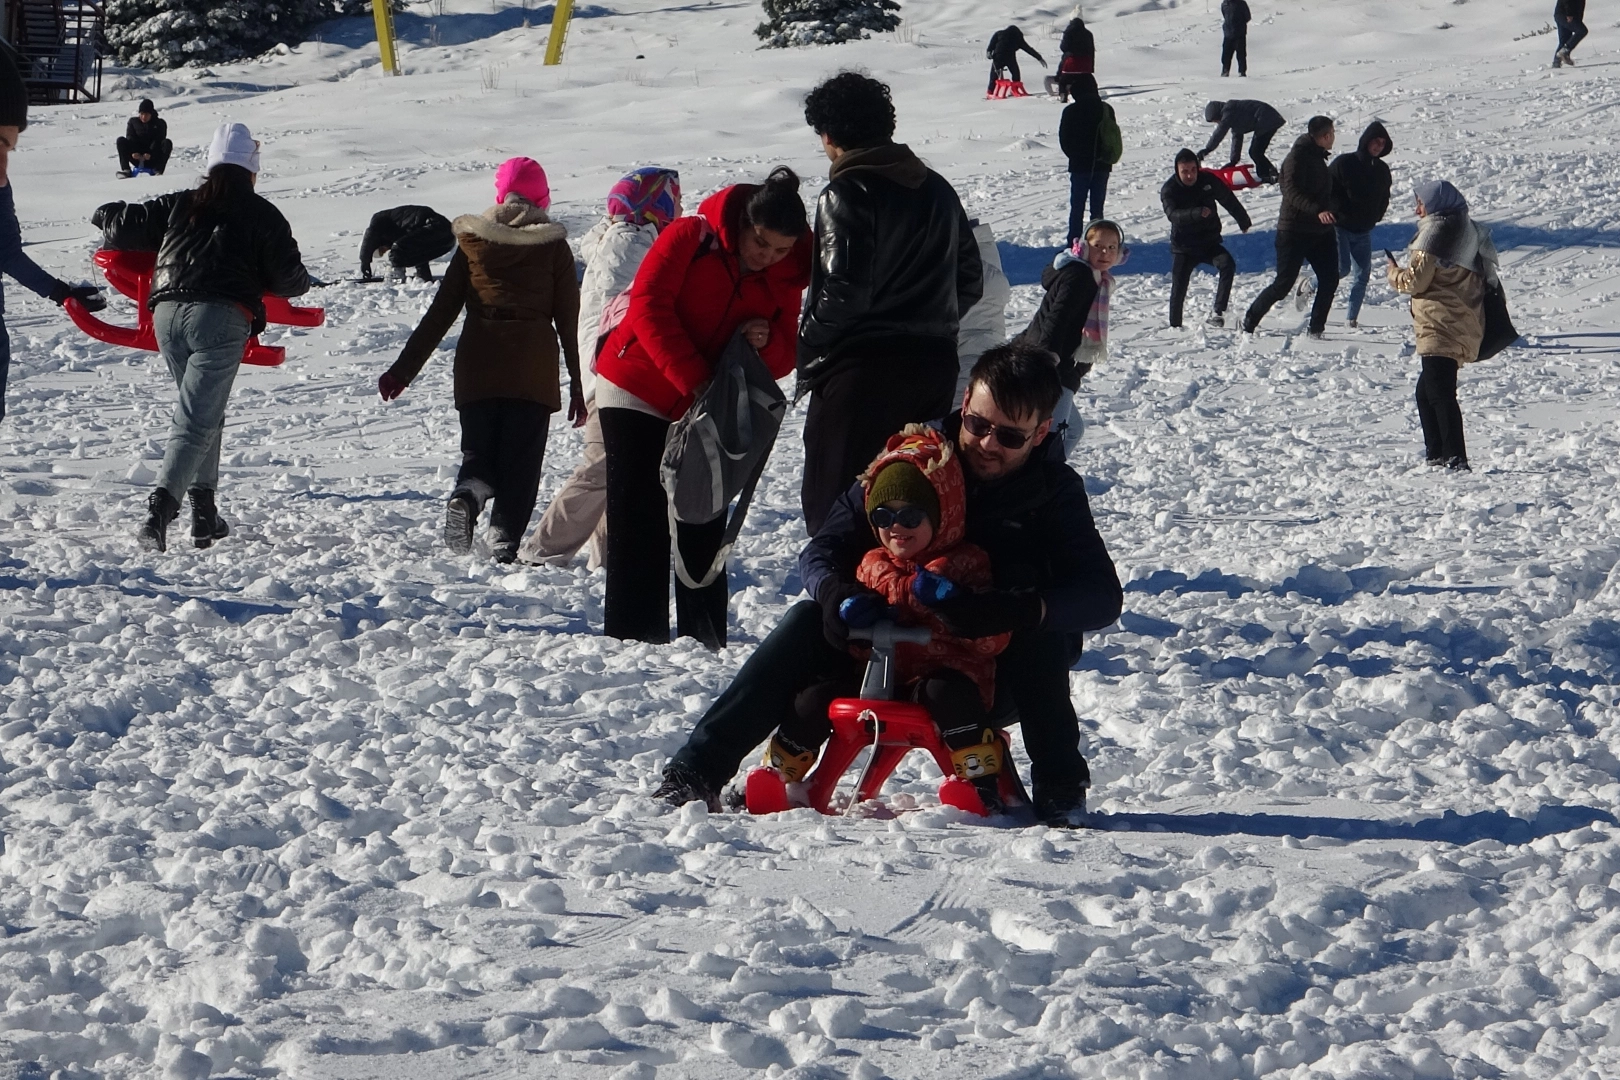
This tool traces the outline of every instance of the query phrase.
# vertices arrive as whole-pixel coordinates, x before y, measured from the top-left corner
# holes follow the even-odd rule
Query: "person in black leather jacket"
[[[408,269],[414,268],[420,281],[433,281],[430,261],[450,253],[457,245],[450,221],[428,206],[406,205],[379,211],[371,217],[362,241],[360,255],[361,274],[363,279],[374,281],[372,259],[379,254],[388,253],[392,279],[403,280]]]
[[[887,85],[863,75],[846,71],[819,85],[806,99],[805,115],[831,159],[830,181],[819,197],[815,221],[816,257],[798,339],[798,395],[811,394],[804,432],[806,460],[800,500],[810,533],[817,531],[832,503],[896,431],[908,423],[923,422],[950,410],[957,377],[956,339],[961,314],[980,299],[984,273],[969,221],[951,184],[923,164],[905,145],[892,142],[895,114]]]
[[[179,494],[190,491],[194,546],[206,547],[229,533],[215,503],[225,408],[248,338],[265,328],[264,294],[293,297],[308,291],[311,282],[288,224],[279,211],[253,190],[259,165],[258,144],[243,124],[221,124],[209,150],[207,177],[199,187],[138,204],[112,203],[99,207],[91,221],[103,230],[106,248],[157,252],[149,299],[159,346],[180,393],[157,486],[148,499],[148,516],[137,536],[143,547],[165,552],[168,527],[179,513]]]

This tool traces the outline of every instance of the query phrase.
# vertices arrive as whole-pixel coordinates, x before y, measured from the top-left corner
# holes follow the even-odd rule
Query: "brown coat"
[[[479,215],[465,215],[452,222],[459,246],[431,305],[389,372],[407,385],[418,374],[464,308],[467,319],[455,351],[454,398],[457,407],[482,400],[504,398],[534,401],[554,410],[560,409],[559,337],[572,387],[581,388],[577,328],[580,299],[573,256],[567,243],[565,226],[549,222],[544,211],[514,196]]]
[[[1441,259],[1426,251],[1412,251],[1409,267],[1389,267],[1389,282],[1396,290],[1410,295],[1417,353],[1421,356],[1445,356],[1463,364],[1476,362],[1484,334],[1483,306],[1484,281],[1480,274],[1456,265],[1443,265]]]

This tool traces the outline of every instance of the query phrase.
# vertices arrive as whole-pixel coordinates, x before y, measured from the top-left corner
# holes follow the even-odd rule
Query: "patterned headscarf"
[[[618,181],[611,190],[607,199],[607,213],[610,217],[627,221],[637,225],[656,223],[661,230],[676,217],[676,205],[680,195],[679,175],[675,170],[656,167],[643,167],[633,171]]]

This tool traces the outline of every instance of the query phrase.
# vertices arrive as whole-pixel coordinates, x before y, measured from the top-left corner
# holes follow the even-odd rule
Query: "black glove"
[[[1038,593],[1031,590],[993,590],[979,593],[967,593],[929,605],[954,636],[973,639],[1040,627],[1044,615],[1044,605]]]
[[[855,582],[837,582],[824,585],[817,599],[822,609],[823,634],[829,645],[840,651],[847,650],[849,627],[842,616],[840,609],[845,601],[856,596],[869,595],[880,600],[880,596],[872,590]]]
[[[74,286],[59,280],[48,295],[51,301],[61,305],[69,298],[77,299],[87,311],[93,312],[101,310],[107,305],[100,289],[95,286],[86,284]]]

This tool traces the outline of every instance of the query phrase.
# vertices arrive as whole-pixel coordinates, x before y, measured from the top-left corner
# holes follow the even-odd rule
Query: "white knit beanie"
[[[240,166],[255,174],[260,171],[260,158],[259,145],[245,125],[240,123],[221,124],[215,132],[209,148],[206,168],[210,169],[219,164],[231,164]]]

